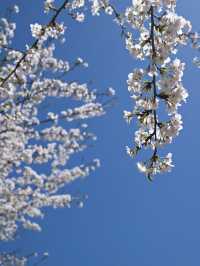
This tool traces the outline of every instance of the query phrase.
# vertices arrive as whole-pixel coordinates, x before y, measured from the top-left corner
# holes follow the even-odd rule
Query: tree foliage
[[[97,91],[90,89],[86,83],[82,84],[77,81],[67,80],[67,74],[78,66],[87,67],[87,63],[78,57],[73,64],[55,57],[54,52],[59,40],[63,44],[66,27],[63,22],[59,22],[59,15],[64,11],[77,21],[81,22],[85,15],[78,10],[84,7],[84,1],[69,1],[65,0],[59,7],[51,1],[44,1],[45,11],[51,13],[51,18],[46,26],[38,23],[29,25],[34,39],[33,44],[27,44],[25,50],[15,50],[12,40],[15,35],[16,24],[5,18],[1,18],[0,39],[1,56],[0,79],[0,119],[1,123],[0,136],[0,145],[1,149],[0,158],[0,217],[0,240],[14,239],[18,227],[22,226],[27,229],[40,230],[40,226],[33,221],[33,217],[43,217],[42,209],[49,206],[58,207],[70,206],[75,201],[80,200],[71,195],[59,193],[62,187],[79,178],[85,177],[101,163],[96,159],[70,167],[68,162],[72,156],[85,150],[90,142],[97,138],[88,129],[88,125],[83,121],[90,118],[102,116],[105,112],[103,103],[98,100]],[[52,98],[54,99],[54,104],[59,105],[64,98],[76,103],[71,108],[67,106],[64,110],[58,111],[43,108],[44,104]],[[109,97],[114,95],[114,90],[110,88],[104,93]],[[19,11],[17,6],[14,6],[15,13]],[[75,124],[76,120],[81,122]]]
[[[21,227],[33,230],[41,230],[39,224],[35,221],[34,217],[44,217],[43,208],[51,206],[55,208],[69,206],[75,202],[82,204],[81,200],[73,195],[61,193],[61,188],[81,177],[87,176],[101,164],[98,159],[77,164],[71,168],[69,162],[72,156],[85,150],[90,142],[96,139],[95,135],[88,130],[87,119],[101,116],[105,114],[105,105],[99,98],[100,93],[89,88],[88,84],[68,79],[68,73],[79,67],[88,67],[87,62],[78,57],[75,61],[71,63],[55,56],[56,48],[65,43],[66,25],[58,19],[63,12],[77,22],[83,22],[85,18],[85,7],[89,7],[93,15],[99,15],[102,11],[111,16],[118,25],[124,38],[125,47],[133,57],[141,61],[141,68],[134,69],[128,75],[127,84],[130,95],[134,102],[133,108],[129,111],[124,111],[124,118],[129,124],[132,120],[137,121],[138,129],[134,134],[134,146],[126,148],[129,155],[133,157],[143,149],[151,152],[150,158],[137,163],[139,171],[145,174],[150,181],[159,173],[171,171],[173,166],[171,153],[163,154],[161,148],[171,143],[183,127],[182,117],[178,110],[182,103],[187,101],[188,93],[182,82],[185,64],[177,58],[178,49],[192,41],[193,47],[198,48],[198,34],[192,32],[192,27],[190,22],[181,16],[176,14],[176,0],[135,0],[122,12],[117,12],[117,7],[107,0],[92,0],[88,2],[81,0],[63,0],[60,6],[53,0],[44,0],[44,12],[50,16],[49,22],[43,25],[38,22],[29,26],[34,43],[27,43],[25,49],[17,49],[13,41],[17,25],[10,18],[2,17],[0,23],[0,152],[0,240],[10,240],[15,238],[17,230]],[[27,257],[20,258],[13,254],[1,254],[0,259],[0,265],[26,265]],[[67,99],[73,103],[72,107],[68,106],[60,111],[51,107],[47,110],[43,107],[51,98],[56,106],[63,106],[63,100]],[[102,94],[109,98],[115,96],[115,91],[111,87]],[[19,8],[15,5],[11,11],[19,14]],[[194,62],[199,66],[199,59],[195,57]]]

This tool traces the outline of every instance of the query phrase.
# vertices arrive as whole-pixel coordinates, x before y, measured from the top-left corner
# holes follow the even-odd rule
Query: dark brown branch
[[[151,19],[151,34],[150,36],[152,48],[152,67],[154,68],[156,65],[154,61],[156,56],[155,38],[154,33],[155,26],[154,17],[154,9],[152,5],[150,9]],[[153,86],[153,95],[154,103],[156,104],[157,91],[156,88],[156,76],[154,72],[153,74],[152,82]],[[153,134],[155,138],[155,143],[157,140],[157,123],[158,125],[157,117],[157,113],[155,109],[153,113],[154,115],[154,130]]]

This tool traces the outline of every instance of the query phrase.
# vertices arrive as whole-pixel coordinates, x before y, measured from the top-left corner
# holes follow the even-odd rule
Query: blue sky
[[[4,244],[1,248],[11,250],[17,248],[26,254],[35,251],[49,251],[50,257],[43,265],[53,266],[57,265],[90,266],[170,266],[177,266],[200,265],[200,175],[199,171],[200,159],[199,153],[200,143],[199,131],[200,127],[199,105],[200,93],[199,85],[200,81],[199,70],[191,64],[193,56],[198,55],[197,52],[188,47],[181,50],[178,56],[187,63],[184,78],[184,84],[190,95],[187,103],[181,109],[185,126],[180,135],[173,144],[165,149],[173,152],[175,167],[171,173],[163,175],[158,175],[153,183],[149,183],[136,169],[135,160],[131,160],[125,153],[125,145],[130,144],[133,137],[134,125],[128,126],[122,118],[122,110],[131,108],[132,104],[127,89],[126,82],[127,76],[138,64],[125,50],[123,41],[120,36],[120,30],[112,21],[111,17],[105,15],[98,17],[89,16],[86,22],[82,24],[77,24],[64,17],[69,26],[66,45],[58,50],[58,56],[71,59],[81,56],[89,61],[89,68],[85,70],[78,70],[71,75],[83,81],[92,81],[92,87],[104,89],[110,86],[115,87],[118,98],[116,106],[109,110],[105,117],[90,121],[90,128],[97,133],[98,137],[95,147],[88,150],[88,155],[101,158],[102,166],[96,172],[86,179],[77,182],[69,189],[75,193],[87,194],[89,197],[83,209],[76,208],[55,210],[48,210],[46,217],[41,223],[44,230],[40,233],[22,232],[21,236],[17,241]],[[42,22],[46,20],[42,12],[42,0],[31,0],[27,1],[17,0],[21,10],[20,16],[17,18],[18,26],[16,42],[17,46],[22,48],[30,39],[29,24],[35,22]],[[177,10],[179,14],[184,16],[192,21],[194,30],[199,30],[200,26],[199,14],[200,2],[193,0],[179,0]],[[2,9],[17,2],[13,0],[2,0],[0,4]],[[115,1],[116,5],[122,6],[121,1]]]

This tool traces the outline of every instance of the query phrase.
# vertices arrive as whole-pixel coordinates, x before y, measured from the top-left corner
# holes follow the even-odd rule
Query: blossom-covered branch
[[[135,133],[133,148],[127,147],[127,152],[132,158],[142,149],[152,149],[153,153],[148,160],[137,163],[138,169],[143,173],[152,181],[154,175],[171,170],[173,166],[171,152],[166,155],[159,154],[159,148],[172,142],[173,138],[178,135],[182,127],[182,120],[181,116],[178,112],[178,107],[187,100],[188,94],[182,83],[182,78],[185,64],[175,57],[179,46],[187,43],[188,39],[192,37],[190,22],[181,16],[178,16],[175,11],[176,5],[176,0],[136,0],[132,1],[132,5],[126,9],[125,13],[120,14],[112,4],[107,0],[93,0],[93,14],[99,14],[100,10],[104,10],[107,14],[114,15],[116,23],[121,27],[123,36],[125,37],[126,47],[132,56],[142,61],[142,65],[147,63],[146,67],[135,69],[128,76],[127,84],[131,97],[135,102],[134,107],[131,111],[124,111],[124,117],[129,124],[133,118],[136,118],[139,128]],[[163,111],[163,102],[166,107],[167,117]],[[133,37],[139,34],[138,38]]]
[[[63,43],[66,26],[57,19],[64,9],[68,15],[79,22],[83,21],[85,14],[81,11],[84,7],[84,1],[75,0],[71,1],[64,1],[58,8],[53,0],[45,0],[45,12],[53,13],[48,25],[41,25],[37,23],[30,25],[32,36],[35,40],[32,45],[26,45],[26,51],[15,49],[12,40],[15,34],[16,24],[5,18],[1,18],[0,25],[0,51],[2,59],[0,63],[0,179],[0,240],[8,240],[14,238],[19,227],[35,230],[42,230],[34,218],[44,216],[42,209],[49,206],[58,207],[70,206],[73,202],[82,204],[81,199],[68,193],[64,194],[60,192],[60,188],[77,179],[88,175],[100,165],[99,159],[88,160],[84,163],[73,165],[70,160],[72,156],[85,150],[90,142],[96,139],[96,136],[89,131],[85,119],[101,116],[105,113],[104,103],[99,101],[99,93],[95,90],[91,90],[86,83],[80,83],[76,81],[67,81],[67,74],[78,66],[87,67],[87,63],[81,58],[77,58],[73,64],[54,56],[57,40]],[[102,94],[110,98],[114,95],[114,90],[110,88]],[[48,110],[43,107],[51,101],[56,108],[50,104]],[[73,104],[66,107],[66,99],[70,100]],[[19,9],[15,5],[15,11],[19,13]],[[77,127],[77,120],[81,121]]]
[[[191,23],[175,13],[176,0],[154,1],[147,0],[143,1],[133,1],[133,5],[126,10],[125,17],[126,22],[134,29],[138,30],[140,35],[139,40],[135,40],[131,32],[128,32],[129,36],[126,40],[126,47],[132,55],[141,60],[149,61],[148,66],[144,69],[135,69],[129,76],[128,81],[128,88],[132,98],[135,100],[135,108],[130,112],[124,111],[124,118],[129,122],[132,118],[136,117],[139,125],[139,130],[135,132],[135,147],[126,149],[130,156],[134,156],[141,148],[149,148],[153,149],[153,153],[149,160],[137,164],[139,170],[145,174],[150,181],[155,174],[163,172],[170,171],[173,166],[172,161],[172,154],[170,153],[164,156],[158,155],[158,148],[172,142],[173,138],[178,135],[182,127],[182,121],[181,116],[178,112],[178,108],[187,98],[188,94],[182,84],[182,78],[185,64],[173,56],[177,53],[177,49],[180,44],[186,44],[188,36],[191,30]],[[168,117],[162,114],[162,102],[164,102],[167,111]],[[159,109],[160,116],[158,114]]]
[[[41,254],[36,253],[32,253],[27,255],[20,255],[15,251],[11,252],[6,252],[0,253],[0,265],[3,266],[21,266],[31,265],[33,266],[40,265],[48,258],[48,254],[49,253],[45,252]]]

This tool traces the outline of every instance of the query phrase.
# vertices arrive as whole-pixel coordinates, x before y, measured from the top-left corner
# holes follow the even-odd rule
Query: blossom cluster
[[[158,149],[164,145],[172,142],[173,138],[177,136],[182,128],[182,116],[178,113],[178,109],[184,101],[185,102],[188,96],[187,90],[183,87],[182,80],[185,63],[181,62],[176,56],[178,46],[186,44],[191,32],[191,23],[181,16],[178,16],[175,11],[176,4],[176,0],[135,0],[130,7],[127,8],[124,15],[124,23],[131,29],[125,33],[126,47],[132,56],[142,61],[147,62],[147,66],[143,68],[134,69],[128,76],[127,82],[129,91],[134,102],[134,108],[130,111],[124,111],[124,117],[128,123],[134,118],[136,118],[139,128],[135,133],[134,141],[135,145],[131,148],[127,146],[127,153],[132,157],[136,155],[142,148],[154,150],[149,160],[137,163],[138,169],[147,176],[150,181],[155,174],[170,171],[173,166],[171,153],[164,155],[158,154]],[[138,32],[138,39],[135,38],[135,31]],[[164,105],[167,115],[164,115],[163,108]]]
[[[45,252],[41,254],[36,253],[32,253],[27,255],[20,255],[15,251],[11,252],[6,252],[0,253],[0,265],[3,266],[23,266],[30,265],[30,262],[34,262],[33,266],[34,265],[37,265],[41,263],[43,261],[48,258],[48,254],[49,253]]]
[[[157,149],[172,142],[173,138],[177,136],[182,128],[182,118],[177,109],[185,102],[188,96],[187,90],[183,87],[182,80],[185,63],[181,62],[176,56],[179,46],[187,44],[189,39],[192,40],[193,46],[197,46],[198,35],[191,32],[191,23],[183,17],[176,14],[176,0],[133,0],[131,6],[126,8],[125,13],[119,13],[115,7],[107,0],[91,0],[93,4],[92,9],[93,15],[99,15],[100,10],[104,10],[109,15],[114,15],[115,21],[121,28],[125,41],[126,48],[132,56],[140,60],[143,66],[147,63],[146,67],[136,68],[128,75],[127,83],[129,92],[134,102],[134,108],[130,111],[124,111],[124,118],[129,124],[133,118],[136,118],[139,128],[135,133],[133,147],[126,147],[127,152],[132,158],[143,148],[153,150],[152,156],[146,161],[137,163],[138,169],[147,176],[150,181],[155,174],[170,171],[173,166],[171,153],[160,156]],[[168,115],[164,115],[163,106],[164,106]],[[199,65],[199,60],[195,58],[195,63]]]
[[[92,4],[91,9],[92,15],[99,15],[101,10],[104,10],[108,15],[112,15],[114,11],[114,7],[110,5],[110,4],[109,0],[90,0],[90,1]]]
[[[96,90],[91,90],[86,83],[80,83],[76,81],[67,81],[67,74],[77,66],[87,67],[87,63],[82,59],[78,57],[74,63],[55,57],[55,43],[59,40],[63,42],[66,26],[57,19],[62,11],[69,15],[75,20],[82,21],[80,10],[85,4],[83,0],[64,1],[58,8],[53,0],[45,0],[45,13],[50,12],[51,18],[47,25],[42,25],[38,23],[31,24],[30,28],[34,41],[32,45],[27,45],[24,51],[13,48],[12,40],[15,34],[16,25],[5,18],[0,19],[0,48],[1,58],[5,58],[0,63],[0,171],[0,240],[8,240],[14,238],[19,227],[34,230],[41,230],[39,224],[35,222],[34,217],[44,217],[42,208],[51,206],[55,208],[69,206],[74,203],[82,205],[81,199],[69,194],[62,194],[59,189],[73,181],[88,175],[100,165],[99,160],[95,159],[73,165],[70,160],[72,156],[85,150],[90,142],[96,139],[95,135],[89,132],[85,119],[102,116],[105,112],[104,104],[99,100]],[[66,106],[65,102],[73,101],[73,104],[61,110],[50,105],[51,101],[58,106]],[[114,91],[110,88],[103,94],[109,96],[114,95]],[[15,6],[16,12],[20,10]],[[47,111],[45,104],[49,106]]]
[[[10,253],[12,254],[8,253],[4,253],[0,254],[0,265],[7,266],[26,266],[27,264],[27,258],[22,256],[23,257],[15,256],[17,255]]]

